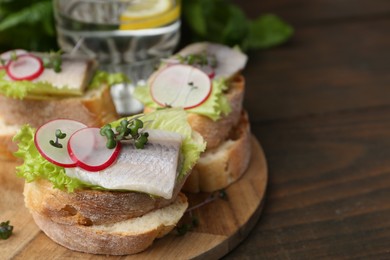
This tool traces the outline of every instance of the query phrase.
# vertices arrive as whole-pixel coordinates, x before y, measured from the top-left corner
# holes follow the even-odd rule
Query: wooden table
[[[296,31],[292,40],[286,45],[270,50],[250,53],[250,61],[244,73],[247,78],[245,106],[250,115],[253,133],[263,145],[269,163],[269,181],[264,210],[261,218],[246,240],[228,255],[224,259],[336,259],[345,258],[390,259],[390,0],[365,1],[361,0],[305,0],[289,1],[285,0],[263,1],[235,0],[248,15],[254,18],[260,13],[271,12],[280,16],[293,25]]]

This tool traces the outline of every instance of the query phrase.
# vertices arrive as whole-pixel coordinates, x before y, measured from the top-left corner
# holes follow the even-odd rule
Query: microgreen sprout
[[[12,51],[11,54],[11,60],[16,61],[18,57],[18,56],[15,51]]]
[[[128,120],[126,119],[121,120],[119,124],[115,129],[116,133],[115,133],[110,124],[103,126],[100,130],[100,134],[107,138],[106,148],[112,149],[116,146],[117,142],[123,140],[133,140],[134,144],[137,149],[143,149],[148,140],[149,134],[140,130],[144,127],[144,123],[140,119],[136,118]]]
[[[15,52],[17,51],[12,51],[10,55],[10,59],[13,61],[16,61],[18,57],[17,53]],[[0,58],[0,65],[4,66],[6,65],[8,60]]]
[[[177,230],[178,235],[183,235],[192,230],[199,225],[199,220],[196,216],[192,216],[191,214],[191,222],[189,223],[185,223],[181,225],[177,226],[176,230]]]
[[[61,72],[62,68],[61,69],[62,63],[62,50],[55,52],[52,51],[42,57],[43,65],[46,68],[51,68],[57,73]]]
[[[14,226],[10,225],[10,221],[5,221],[7,222],[1,222],[0,225],[0,238],[4,240],[8,239],[12,234],[13,228],[13,227]]]
[[[209,66],[212,68],[216,68],[217,66],[217,60],[215,56],[216,55],[208,55],[205,51],[204,53],[194,54],[186,55],[188,56],[177,55],[177,59],[178,59],[180,63],[194,66],[198,65],[199,66]]]
[[[51,145],[57,148],[63,148],[63,146],[60,142],[59,144],[59,139],[64,139],[66,137],[66,133],[64,133],[59,129],[58,128],[55,132],[55,141],[51,140],[49,142]]]

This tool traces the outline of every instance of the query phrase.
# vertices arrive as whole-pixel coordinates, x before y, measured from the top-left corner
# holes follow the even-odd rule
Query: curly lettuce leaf
[[[130,83],[131,81],[127,76],[122,73],[110,73],[103,71],[97,71],[94,75],[89,86],[88,85],[88,89],[96,89],[100,87],[104,84],[110,86],[121,83]]]
[[[213,84],[212,91],[208,99],[204,103],[197,107],[186,110],[187,112],[199,114],[207,117],[215,121],[221,118],[222,115],[226,115],[231,112],[231,108],[229,103],[224,93],[229,87],[224,79],[217,79],[213,80]],[[144,104],[147,107],[155,108],[156,109],[162,107],[154,101],[151,96],[149,86],[138,86],[133,93],[134,97]]]
[[[68,177],[65,173],[65,169],[49,162],[41,156],[34,143],[34,139],[35,129],[30,127],[29,125],[24,125],[17,133],[12,140],[17,143],[19,150],[13,154],[17,157],[22,158],[24,162],[19,166],[16,167],[16,172],[17,176],[22,177],[28,182],[32,182],[41,179],[45,179],[51,182],[55,188],[62,190],[66,190],[71,193],[77,189],[87,188],[96,189],[103,189],[100,187],[91,185],[84,183],[77,179]]]
[[[151,113],[143,115],[142,117],[136,116],[143,121],[145,125],[145,128],[153,129],[157,129],[175,132],[179,133],[183,136],[183,140],[181,148],[181,152],[184,158],[183,162],[182,167],[179,174],[179,178],[184,176],[188,174],[199,158],[201,153],[205,150],[206,144],[200,134],[192,130],[192,129],[187,120],[187,113],[183,109],[179,108],[168,108],[166,109],[157,110]],[[114,128],[120,124],[121,119],[110,124]],[[133,117],[128,117],[129,120],[135,116],[131,116]]]
[[[19,81],[12,81],[5,79],[6,74],[5,70],[1,71],[0,72],[0,94],[2,94],[5,96],[10,98],[21,99],[25,98],[28,94],[34,91],[34,89],[52,89],[54,88],[51,84],[47,83],[37,83],[25,80]]]

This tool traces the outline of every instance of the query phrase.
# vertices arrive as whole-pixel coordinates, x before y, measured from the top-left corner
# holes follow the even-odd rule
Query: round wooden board
[[[262,210],[268,176],[266,160],[263,150],[256,138],[252,137],[252,152],[251,161],[248,169],[240,179],[226,189],[228,200],[217,199],[192,211],[192,216],[199,220],[198,226],[181,236],[173,232],[163,238],[156,240],[150,248],[143,252],[135,255],[123,257],[111,257],[115,259],[157,259],[161,258],[172,259],[217,259],[228,253],[245,238],[256,223]],[[0,177],[1,184],[0,195],[2,199],[0,203],[0,221],[10,220],[14,228],[14,234],[7,240],[0,240],[0,254],[7,259],[33,259],[42,257],[43,252],[46,258],[98,259],[107,257],[85,254],[71,251],[53,242],[37,228],[26,208],[24,207],[22,191],[23,187],[23,180],[16,178],[14,172],[15,163],[1,162]],[[211,194],[187,194],[190,202],[190,207],[203,201]],[[190,219],[188,215],[182,220]]]

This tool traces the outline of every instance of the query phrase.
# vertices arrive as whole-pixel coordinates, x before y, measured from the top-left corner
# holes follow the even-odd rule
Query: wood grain
[[[388,49],[390,38],[385,36],[390,26],[390,19],[348,23],[332,24],[315,27],[298,28],[292,41],[289,45],[262,53],[258,52],[252,53],[249,57],[249,63],[244,72],[247,84],[244,105],[248,112],[252,122],[282,119],[351,110],[390,105],[390,75],[388,71],[390,64],[390,53]]]
[[[261,13],[275,13],[294,26],[295,34],[290,42],[282,46],[264,51],[252,51],[249,56],[249,63],[245,70],[247,89],[244,105],[249,113],[252,125],[252,131],[262,143],[269,165],[269,183],[264,211],[261,218],[246,240],[222,259],[390,259],[390,90],[389,85],[390,53],[388,49],[390,41],[390,1],[337,0],[259,1],[233,1],[243,8],[252,19]]]
[[[264,212],[261,218],[248,238],[236,249],[228,255],[225,259],[241,259],[245,256],[252,259],[388,259],[390,252],[390,107],[384,108],[369,109],[362,111],[333,114],[253,125],[252,130],[259,135],[267,155],[270,176]]]
[[[261,147],[254,137],[252,143],[253,152],[249,168],[241,179],[226,189],[228,200],[218,199],[208,204],[194,210],[192,214],[199,220],[199,226],[195,228],[183,236],[179,236],[174,233],[156,241],[147,251],[133,256],[121,257],[111,257],[115,259],[158,259],[163,257],[169,259],[188,259],[192,258],[207,259],[216,259],[226,254],[245,238],[257,221],[261,212],[268,177],[265,157]],[[0,255],[7,258],[20,259],[38,259],[44,253],[46,258],[102,259],[107,257],[74,252],[56,244],[45,235],[39,231],[28,212],[24,206],[22,193],[23,185],[23,180],[17,178],[14,173],[15,164],[3,162],[0,174],[2,182],[2,188],[0,192],[1,201],[0,208],[0,219],[9,220],[14,227],[14,234],[8,240],[0,241]],[[197,205],[211,194],[188,194],[190,206]],[[188,213],[183,219],[184,223],[190,219]]]
[[[357,0],[293,0],[295,1],[287,0],[259,1],[257,2],[246,0],[234,0],[233,2],[240,6],[249,17],[253,19],[264,13],[274,13],[282,17],[282,18],[295,26],[310,26],[328,22],[333,23],[347,20],[368,19],[374,19],[378,17],[388,16],[390,11],[388,0],[377,0],[373,1]]]

